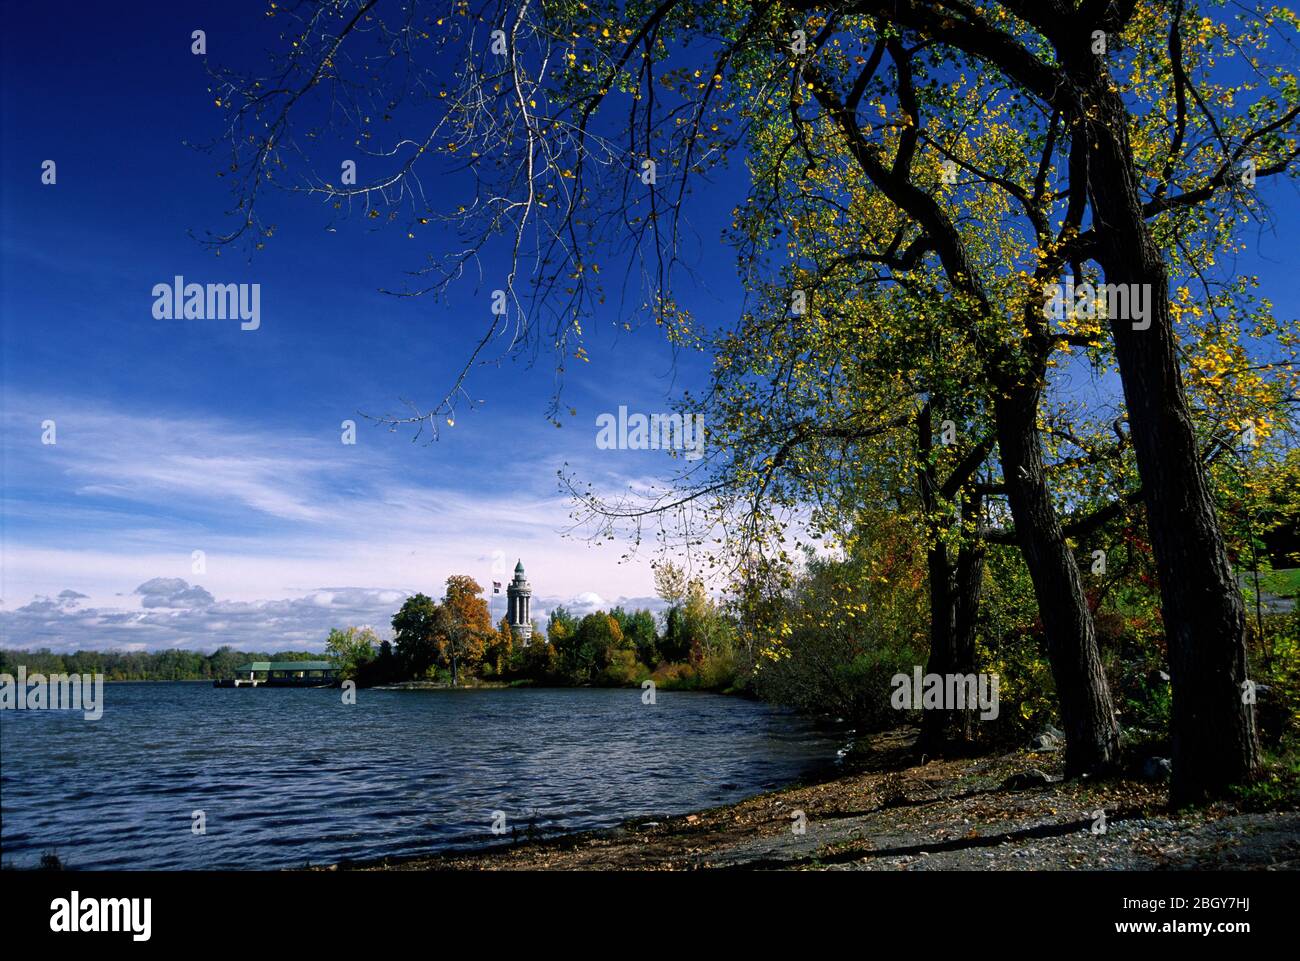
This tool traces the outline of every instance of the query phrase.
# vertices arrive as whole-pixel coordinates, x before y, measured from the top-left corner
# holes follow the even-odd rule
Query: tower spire
[[[507,589],[507,618],[513,638],[524,647],[528,647],[532,634],[532,627],[530,615],[531,587],[527,580],[521,558],[518,559],[514,573],[514,577]]]

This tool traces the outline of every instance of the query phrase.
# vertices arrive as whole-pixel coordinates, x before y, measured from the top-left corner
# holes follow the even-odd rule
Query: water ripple
[[[51,849],[72,868],[123,869],[269,868],[430,852],[453,846],[498,842],[492,820],[504,811],[507,831],[533,824],[545,832],[600,827],[642,814],[666,815],[733,801],[791,780],[835,758],[838,736],[762,704],[711,695],[660,691],[655,706],[641,705],[639,690],[536,690],[453,692],[361,692],[358,705],[348,706],[331,690],[226,690],[198,684],[109,684],[103,718],[91,723],[72,713],[4,711],[0,716],[0,855],[6,865],[29,866]],[[203,811],[207,833],[193,832],[195,811]]]

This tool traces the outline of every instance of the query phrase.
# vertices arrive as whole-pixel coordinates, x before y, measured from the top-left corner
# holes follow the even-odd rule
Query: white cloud
[[[404,597],[418,590],[438,597],[449,574],[469,573],[490,593],[492,580],[507,581],[516,557],[523,559],[535,592],[534,614],[543,620],[560,598],[577,613],[607,606],[604,597],[645,597],[653,581],[648,560],[618,563],[625,544],[589,544],[559,535],[570,526],[570,502],[552,491],[553,466],[513,460],[494,475],[495,487],[440,451],[378,441],[346,448],[332,429],[313,436],[204,418],[140,416],[83,402],[10,399],[4,414],[7,484],[0,516],[0,643],[10,647],[46,646],[130,649],[231,644],[260,649],[317,646],[331,627],[357,622],[386,626]],[[43,447],[31,427],[49,415],[58,419],[58,445]],[[203,565],[195,570],[192,552],[203,551]]]
[[[12,611],[0,611],[0,637],[5,647],[47,648],[60,652],[79,650],[144,650],[180,648],[210,651],[225,644],[243,650],[321,649],[329,628],[363,623],[388,624],[397,606],[391,600],[396,592],[349,588],[315,592],[303,598],[263,600],[253,602],[216,600],[200,586],[169,578],[155,578],[141,585],[131,594],[144,596],[144,608],[138,611],[117,608],[79,608],[36,601]],[[323,596],[331,599],[327,604],[318,603]]]
[[[321,650],[330,628],[371,625],[381,638],[391,638],[391,619],[408,593],[396,590],[347,587],[319,588],[298,597],[247,601],[217,600],[199,585],[175,578],[152,578],[122,596],[144,598],[138,611],[119,607],[79,607],[76,600],[40,597],[12,611],[0,610],[0,646],[29,649],[45,648],[62,653],[80,650],[150,650],[180,648],[210,652],[225,644],[240,650]],[[621,598],[608,604],[590,591],[572,598],[540,597],[532,612],[544,624],[551,610],[562,605],[575,617],[620,605],[629,610],[646,607],[659,612],[664,606],[657,598]],[[492,598],[494,621],[504,613],[503,595]],[[63,591],[60,596],[78,594],[74,591]]]
[[[200,586],[190,587],[184,580],[177,578],[153,578],[137,587],[133,593],[142,597],[141,605],[145,608],[176,608],[187,609],[208,606],[215,602],[213,596]]]

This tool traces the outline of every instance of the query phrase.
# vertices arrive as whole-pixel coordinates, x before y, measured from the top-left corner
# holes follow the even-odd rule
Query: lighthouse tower
[[[529,644],[532,633],[530,614],[531,588],[526,578],[522,561],[518,560],[513,577],[507,588],[507,617],[513,637],[525,647]]]

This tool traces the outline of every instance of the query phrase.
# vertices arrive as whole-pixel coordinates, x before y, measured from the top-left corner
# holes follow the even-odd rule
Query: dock
[[[213,686],[219,688],[260,687],[328,688],[339,686],[339,667],[331,661],[257,661],[243,665],[235,669],[235,676],[214,681]]]

